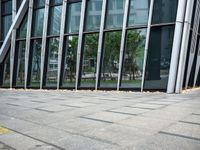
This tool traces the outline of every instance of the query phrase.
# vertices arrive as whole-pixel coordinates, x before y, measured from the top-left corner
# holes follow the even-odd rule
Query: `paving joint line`
[[[197,138],[183,135],[179,134],[170,133],[170,132],[159,131],[159,134],[161,134],[173,136],[179,137],[192,140],[199,141],[200,141],[200,138]]]
[[[23,133],[13,129],[5,127],[6,128],[14,132],[24,136],[32,139],[43,143],[54,147],[60,150],[66,150],[66,149],[51,143],[45,141],[34,137]]]

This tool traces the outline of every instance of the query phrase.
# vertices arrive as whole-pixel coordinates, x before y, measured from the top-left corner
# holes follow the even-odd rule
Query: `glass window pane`
[[[44,9],[37,9],[39,10],[35,10],[33,16],[34,16],[33,19],[32,34],[33,38],[34,37],[42,36],[43,32],[43,28],[44,14]]]
[[[45,0],[34,0],[34,8],[40,8],[45,6]]]
[[[20,38],[26,38],[27,30],[27,21],[28,15],[26,14],[24,19],[23,20],[21,24],[17,30],[17,36],[18,40]]]
[[[89,1],[88,1],[87,5],[86,20],[86,25],[85,30],[88,31],[92,31],[99,30],[100,26],[101,16],[101,9],[98,9],[102,7],[102,0],[91,0]]]
[[[56,86],[57,84],[57,79],[58,63],[58,52],[59,42],[59,38],[52,38],[48,39],[48,62],[47,71],[46,86]]]
[[[55,5],[62,4],[63,0],[50,0],[50,4],[53,5]]]
[[[123,23],[124,6],[124,4],[125,0],[111,0],[109,1],[108,2],[107,10],[106,25],[106,29],[115,28],[121,28]]]
[[[68,9],[66,10],[68,10],[66,22],[66,27],[65,32],[70,33],[77,33],[79,32],[80,20],[81,6],[81,2],[77,3],[74,3],[68,4]]]
[[[152,28],[151,30],[150,41],[148,50],[148,54],[146,70],[145,77],[145,89],[166,89],[167,87],[169,72],[171,56],[172,47],[173,43],[174,30],[174,26],[163,26],[165,27],[160,27]]]
[[[146,35],[146,29],[137,29],[135,30],[128,30],[127,33],[126,41],[125,50],[123,61],[122,79],[121,83],[121,87],[124,88],[141,88],[141,84],[143,71],[144,51],[145,47]]]
[[[1,7],[1,11],[2,15],[8,14],[12,14],[12,0],[7,1],[3,2],[2,1]]]
[[[100,86],[103,87],[107,87],[116,88],[117,86],[118,75],[119,61],[120,46],[121,40],[121,31],[118,31],[114,32],[107,32],[105,33],[104,46],[102,60],[101,77]]]
[[[33,40],[32,43],[31,57],[32,56],[30,59],[31,63],[31,75],[30,80],[31,78],[30,86],[33,87],[33,86],[36,87],[34,86],[39,87],[40,85],[40,76],[41,60],[41,46],[42,40],[40,39],[36,39],[38,40]]]
[[[23,0],[17,0],[17,11],[19,9]]]
[[[152,24],[167,23],[171,22],[175,22],[176,19],[177,9],[178,0],[155,0],[154,3],[153,13]]]
[[[87,34],[89,35],[85,35],[84,39],[83,54],[82,68],[81,79],[81,87],[95,87],[96,77],[96,66],[97,58],[98,44],[99,34]]]
[[[146,25],[147,25],[148,21],[148,16],[149,10],[150,0],[131,0],[130,3],[129,17],[128,22],[128,26]]]
[[[2,29],[1,40],[4,40],[9,30],[12,23],[12,15],[8,15],[10,16],[6,16],[2,17],[2,21],[1,26],[2,24]]]
[[[58,6],[54,7],[51,7],[50,10],[49,30],[48,35],[59,35],[60,31],[61,16],[62,12],[62,6]]]
[[[24,77],[25,71],[25,53],[26,41],[18,41],[17,44],[17,51],[16,56],[17,54],[16,60],[17,58],[16,63],[17,61],[16,69],[17,67],[16,72],[17,70],[16,76],[17,74],[16,82],[16,86],[24,86],[24,79],[25,75]]]
[[[63,81],[62,86],[65,87],[75,87],[76,75],[76,68],[77,52],[78,40],[78,36],[67,36],[66,38],[65,36],[64,49],[64,55],[63,62],[64,66],[63,71]]]
[[[3,82],[3,87],[9,87],[10,85],[10,53],[7,54],[9,55],[7,55],[5,60],[4,63],[4,67]]]

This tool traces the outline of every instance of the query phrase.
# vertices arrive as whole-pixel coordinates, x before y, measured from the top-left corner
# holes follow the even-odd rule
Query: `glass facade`
[[[75,88],[76,74],[76,69],[77,55],[78,37],[77,35],[72,35],[74,36],[66,36],[64,42],[63,57],[62,62],[63,66],[62,68],[63,72],[62,82],[62,87],[66,87]]]
[[[121,87],[124,88],[136,88],[140,89],[141,88],[141,84],[143,72],[144,51],[145,47],[146,35],[146,29],[132,29],[127,31],[126,42],[125,46],[125,50],[123,58],[123,63],[122,76]]]
[[[83,55],[82,62],[81,67],[82,65],[81,80],[81,87],[91,87],[95,88],[96,78],[96,66],[97,58],[98,42],[99,36],[96,32],[95,34],[86,34],[84,38]]]
[[[105,24],[106,28],[106,29],[119,28],[121,28],[123,23],[123,18],[124,8],[125,0],[111,0],[113,1],[108,1],[107,10],[106,25]]]
[[[14,70],[16,73],[14,78],[15,82],[14,80],[15,83],[14,83],[16,87],[24,87],[25,71],[25,53],[26,41],[24,40],[20,41],[18,41],[16,42],[15,63],[16,63],[14,67],[15,67],[15,70]]]
[[[117,88],[118,71],[119,67],[119,57],[120,51],[121,35],[121,31],[117,31],[113,32],[106,32],[105,34],[103,50],[102,61],[100,84],[100,87],[106,88],[105,87],[113,88]]]
[[[25,15],[18,28],[15,43],[13,79],[12,87],[24,87],[26,82],[28,88],[50,88],[79,89],[83,88],[96,89],[117,89],[121,90],[125,89],[136,90],[166,90],[168,85],[169,74],[175,27],[177,10],[178,4],[178,0],[154,0],[152,11],[152,21],[148,23],[151,0],[128,0],[129,4],[124,0],[88,0],[84,1],[80,0],[71,0],[67,1],[59,0],[51,0],[45,6],[46,0],[33,0],[32,17],[28,18],[30,11],[26,10]],[[12,23],[12,0],[2,0],[1,3],[0,19],[1,23],[0,28],[0,44],[1,46]],[[10,85],[10,72],[11,67],[10,60],[10,53],[8,53],[1,64],[0,82],[1,86]],[[191,42],[194,35],[193,30],[195,27],[195,9],[193,15],[191,33]],[[25,83],[25,59],[28,60],[27,80]],[[193,72],[195,72],[198,59],[196,58],[192,67]],[[17,1],[17,9],[19,9],[22,0]],[[199,56],[200,52],[195,51],[195,57]],[[29,18],[31,21],[31,25],[26,24]],[[196,1],[194,9],[199,7]],[[63,3],[67,3],[66,8],[63,8]],[[28,32],[31,33],[30,37],[26,37]],[[30,41],[30,47],[25,47]],[[190,81],[191,86],[195,79]],[[196,78],[194,75],[189,78]],[[27,27],[30,27],[29,31],[27,31]],[[200,44],[197,42],[196,47]],[[48,10],[46,14],[44,10]],[[197,41],[200,39],[198,35]],[[64,33],[59,33],[64,30]],[[146,34],[150,32],[150,35]]]
[[[33,11],[32,22],[32,26],[30,44],[29,60],[28,73],[28,79],[27,86],[30,87],[34,87],[38,88],[40,87],[40,83],[41,65],[41,56],[42,40],[43,28],[44,18],[45,0],[37,0],[32,4],[34,4]]]
[[[148,89],[166,89],[167,87],[168,79],[170,64],[173,41],[174,27],[175,26],[162,26],[164,27],[160,27],[152,28],[150,37],[150,41],[148,54],[147,65],[145,76],[145,88]]]
[[[42,40],[40,39],[36,39],[32,40],[31,44],[31,48],[29,60],[29,65],[30,63],[29,70],[29,76],[30,74],[29,80],[30,78],[29,82],[29,86],[32,87],[39,87],[40,83],[40,79],[41,65],[41,52]]]
[[[59,42],[59,38],[49,38],[48,42],[47,43],[48,47],[47,48],[48,52],[48,56],[47,60],[48,60],[47,70],[46,75],[47,73],[46,82],[46,86],[56,86],[57,82],[57,78],[58,64],[58,50]]]

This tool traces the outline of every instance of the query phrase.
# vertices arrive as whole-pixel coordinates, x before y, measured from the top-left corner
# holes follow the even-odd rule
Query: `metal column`
[[[50,0],[46,0],[45,3],[44,19],[43,30],[42,42],[41,55],[41,68],[40,83],[40,89],[44,88],[43,87],[43,81],[44,65],[45,53],[46,49],[46,45],[47,31],[48,22],[49,10],[49,6]]]
[[[122,71],[123,57],[125,48],[126,34],[126,29],[127,25],[128,15],[130,0],[126,0],[125,2],[124,15],[123,21],[122,34],[121,38],[120,53],[119,66],[118,75],[118,79],[117,90],[119,90],[120,86]]]
[[[62,12],[61,21],[60,36],[59,43],[58,58],[58,67],[57,82],[57,89],[59,89],[60,85],[60,79],[61,71],[62,55],[63,47],[64,35],[65,25],[66,19],[67,3],[68,0],[64,0],[63,3]]]
[[[107,0],[103,0],[102,6],[101,21],[99,35],[98,47],[97,58],[97,66],[96,77],[96,81],[95,90],[99,89],[98,88],[99,83],[100,69],[101,63],[100,65],[101,61],[101,54],[103,45],[104,29],[105,22],[106,10]]]
[[[187,73],[185,86],[187,89],[189,81],[190,77],[193,64],[195,56],[197,41],[198,34],[198,30],[200,22],[200,2],[198,1],[197,0],[195,15],[194,21],[194,25],[193,29],[192,38],[191,45],[189,51],[190,49],[189,60],[188,64]]]
[[[182,35],[183,27],[184,18],[186,6],[187,1],[185,0],[179,0],[178,5],[177,15],[176,19],[176,23],[175,27],[173,43],[171,59],[169,74],[168,85],[167,89],[167,93],[174,93],[175,91],[175,87],[177,74],[178,64],[179,57],[181,44]]]
[[[76,72],[76,82],[75,89],[77,90],[79,82],[80,68],[81,51],[82,50],[83,34],[84,28],[85,16],[86,6],[87,0],[82,0],[81,13],[80,23],[79,32],[78,44],[77,51],[77,57]]]
[[[176,85],[176,89],[175,91],[176,93],[180,93],[182,92],[183,82],[184,75],[185,69],[186,60],[188,47],[189,41],[190,30],[191,26],[192,16],[194,1],[195,0],[188,0],[186,8],[185,18],[184,23],[183,33],[181,46],[180,55],[178,70]]]
[[[148,49],[150,37],[151,25],[153,13],[154,1],[155,0],[151,0],[149,11],[148,25],[147,28],[146,40],[144,54],[143,70],[142,80],[141,87],[141,92],[143,91],[144,87],[145,74],[147,59],[148,53]]]
[[[29,0],[29,5],[28,16],[27,27],[26,42],[25,57],[25,84],[24,86],[26,90],[27,87],[27,80],[28,74],[29,58],[30,45],[31,35],[32,22],[33,10],[33,0]]]
[[[11,41],[10,56],[10,88],[12,88],[13,78],[14,61],[15,50],[16,40],[16,29],[13,29],[12,34]],[[16,16],[17,10],[17,0],[13,0],[12,3],[12,19],[13,21]]]
[[[15,18],[14,19],[12,24],[7,34],[2,46],[0,50],[0,63],[2,63],[3,59],[4,61],[5,55],[6,55],[11,43],[11,38],[13,29],[17,29],[19,26],[25,14],[27,9],[28,9],[28,0],[23,0],[21,5]]]
[[[200,68],[200,39],[199,41],[198,50],[197,59],[195,71],[195,75],[193,85],[194,88],[196,85],[198,76]]]

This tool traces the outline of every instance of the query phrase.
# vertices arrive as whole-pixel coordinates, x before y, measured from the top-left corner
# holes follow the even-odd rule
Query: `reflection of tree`
[[[51,80],[51,79],[56,80],[57,74],[58,57],[58,51],[59,43],[59,39],[57,38],[51,38],[49,41],[49,70],[48,79]]]
[[[41,40],[37,41],[38,40],[34,41],[34,44],[35,48],[34,46],[33,61],[33,72],[35,76],[35,79],[33,80],[38,81],[40,80],[40,64],[41,50]]]
[[[67,42],[69,43],[67,44],[68,46],[66,50],[67,50],[66,59],[66,63],[65,63],[67,68],[64,69],[67,69],[67,75],[72,83],[73,79],[75,79],[76,67],[76,57],[77,53],[78,37],[76,36],[73,37],[67,37],[69,38]]]
[[[20,83],[23,83],[24,79],[25,65],[25,50],[26,42],[24,41],[20,41],[19,46],[18,52],[19,50],[18,58],[19,64],[18,62],[19,67],[18,65],[19,70],[18,73],[19,73],[19,77]]]
[[[112,77],[112,73],[117,73],[118,71],[119,54],[120,50],[121,38],[121,32],[108,32],[107,34],[106,32],[105,38],[103,58],[103,62],[104,62],[102,70],[103,77],[107,76],[104,74],[107,72],[108,72],[110,77]]]
[[[85,37],[84,52],[84,61],[89,61],[89,65],[83,67],[85,68],[83,70],[87,72],[94,72],[95,75],[96,67],[96,59],[97,55],[98,43],[98,36],[99,38],[98,34],[90,34],[92,35],[88,35]]]
[[[144,43],[145,37],[141,35],[140,31],[135,30],[131,31],[128,31],[126,44],[124,60],[124,70],[128,72],[125,72],[129,74],[129,80],[135,80],[136,72],[137,74],[139,70],[140,72],[140,67],[142,66],[139,66],[138,61],[137,59],[140,58],[142,59],[144,54]]]

